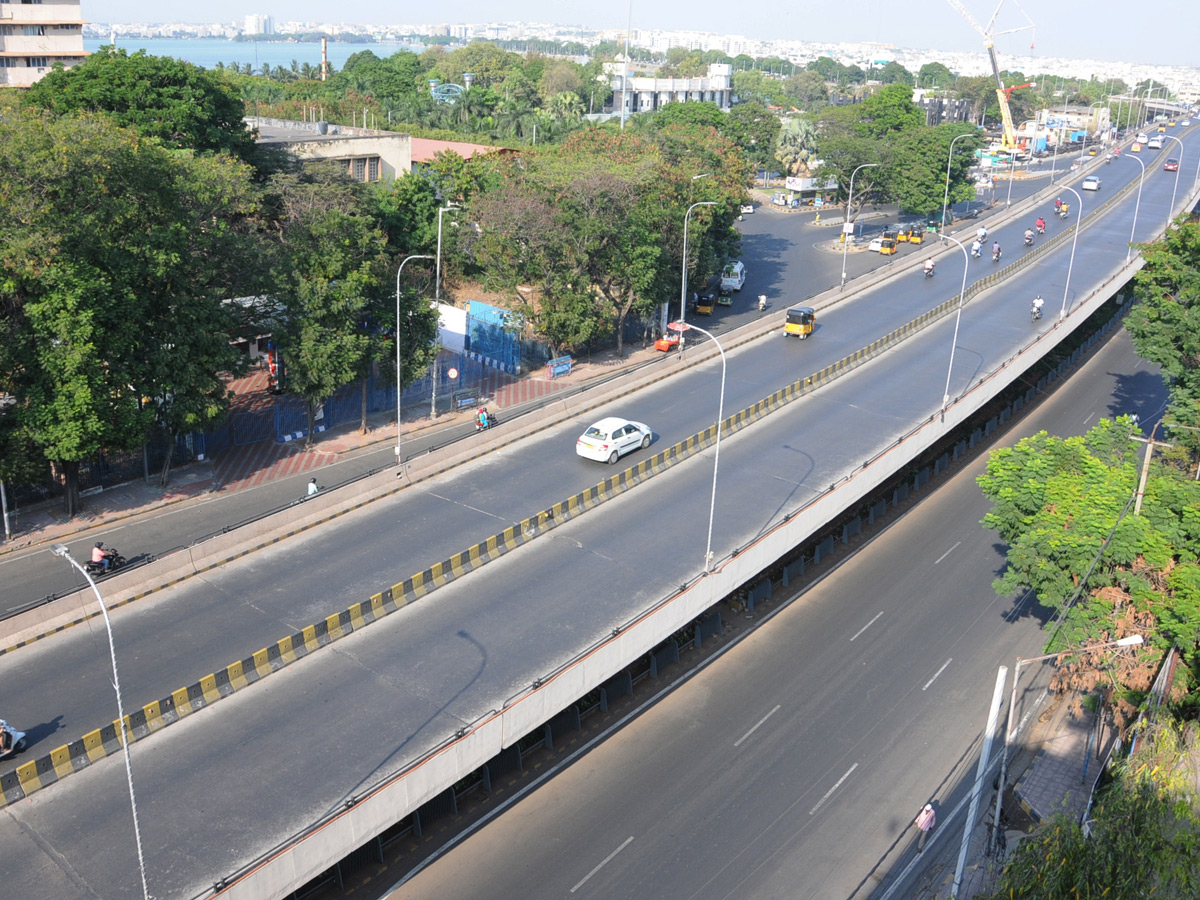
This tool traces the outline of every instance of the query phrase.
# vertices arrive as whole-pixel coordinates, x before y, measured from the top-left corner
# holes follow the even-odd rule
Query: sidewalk
[[[367,434],[360,434],[355,424],[319,434],[311,450],[304,449],[303,441],[281,442],[269,439],[232,447],[216,456],[173,468],[167,488],[157,486],[157,472],[151,472],[149,482],[140,479],[89,492],[81,498],[81,511],[72,519],[63,514],[61,497],[9,511],[13,534],[10,541],[0,541],[0,555],[60,540],[176,504],[230,495],[284,479],[310,477],[324,468],[361,452],[396,442],[395,410],[369,417]],[[502,411],[525,405],[538,405],[547,398],[609,377],[661,355],[651,347],[627,345],[621,359],[611,350],[574,363],[571,373],[551,380],[542,367],[519,377],[497,372],[482,385],[489,406]],[[404,438],[446,430],[470,422],[475,409],[441,413],[433,419],[427,402],[419,406],[411,404],[402,408]],[[252,372],[236,383],[235,413],[263,408],[268,384],[265,373]],[[296,497],[304,492],[297,486]]]
[[[965,900],[993,891],[1006,860],[1018,844],[1050,817],[1061,812],[1078,822],[1087,808],[1091,787],[1112,744],[1113,734],[1106,729],[1099,752],[1093,742],[1094,714],[1084,711],[1080,716],[1074,712],[1071,695],[1050,696],[1038,719],[1032,724],[1026,740],[1014,753],[1006,779],[1010,788],[1005,791],[1002,820],[1005,824],[1003,847],[992,854],[988,853],[995,811],[995,792],[990,778],[984,786],[978,818],[969,840],[962,884],[956,897]],[[953,882],[964,824],[961,818],[946,825],[935,852],[926,863],[923,874],[914,875],[915,883],[926,887],[912,896],[942,900],[954,897]]]

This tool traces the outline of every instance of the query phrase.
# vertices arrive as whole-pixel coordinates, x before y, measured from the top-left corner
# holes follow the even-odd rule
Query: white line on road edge
[[[952,658],[949,658],[925,684],[922,688],[922,691],[926,691],[948,666],[952,662]]]
[[[809,816],[813,815],[856,769],[859,764],[855,763],[850,768],[826,793],[810,811]]]
[[[582,879],[571,889],[570,893],[574,893],[597,872],[610,861],[630,843],[634,840],[634,836],[630,836],[617,848],[598,864]]]
[[[937,565],[953,552],[957,547],[961,545],[961,541],[958,541],[941,556],[936,560],[934,564]]]
[[[883,611],[881,611],[849,639],[852,642],[863,633],[883,615]]]
[[[777,705],[761,719],[738,740],[735,742],[734,747],[737,748],[776,712],[782,707]]]

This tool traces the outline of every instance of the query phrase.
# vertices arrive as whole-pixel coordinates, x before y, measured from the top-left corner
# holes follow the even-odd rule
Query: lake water
[[[213,68],[219,63],[251,64],[256,74],[260,72],[263,65],[290,67],[293,60],[301,65],[306,62],[319,67],[321,59],[321,42],[307,43],[275,42],[240,42],[216,39],[127,39],[118,37],[116,46],[131,54],[143,48],[148,55],[176,58],[206,68]],[[382,59],[402,49],[420,53],[424,46],[398,43],[344,43],[329,41],[326,55],[331,65],[339,70],[353,53],[369,50]],[[84,49],[93,53],[111,40],[84,39]]]

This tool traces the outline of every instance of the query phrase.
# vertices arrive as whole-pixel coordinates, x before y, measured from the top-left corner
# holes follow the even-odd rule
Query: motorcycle
[[[1034,240],[1033,235],[1028,235],[1024,237],[1024,244],[1027,248],[1033,246]]]
[[[935,273],[935,269],[932,267],[928,267],[924,269],[924,277],[927,279],[933,277]]]
[[[1001,257],[1001,250],[998,249],[992,252],[992,259],[994,263],[999,261]]]
[[[1042,308],[1036,305],[1031,305],[1030,311],[1031,315],[1031,322],[1036,321],[1042,318]]]
[[[760,312],[765,312],[767,304],[766,295],[760,295],[758,299],[758,308]]]
[[[1038,235],[1045,235],[1045,224],[1041,224],[1036,226],[1036,231]]]
[[[1069,207],[1067,204],[1063,204],[1057,211],[1057,215],[1058,215],[1060,219],[1066,219],[1069,214]]]
[[[112,573],[126,564],[127,560],[114,549],[110,548],[105,551],[105,556],[108,561],[108,566],[106,570],[104,563],[100,562],[88,561],[85,564],[86,571],[92,576],[99,577]]]
[[[0,759],[10,758],[25,749],[27,742],[25,733],[16,730],[0,719]]]
[[[487,413],[483,422],[481,422],[478,417],[475,420],[475,431],[479,432],[487,430],[499,424],[497,416],[493,413]]]

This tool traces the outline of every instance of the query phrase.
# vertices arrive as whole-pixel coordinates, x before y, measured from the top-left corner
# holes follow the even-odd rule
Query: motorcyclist
[[[993,260],[998,260],[1001,255],[1001,248],[998,242],[994,242],[992,248],[992,252]]]
[[[478,429],[486,429],[489,425],[488,414],[485,407],[481,407],[478,411],[476,418],[476,424]]]
[[[977,238],[973,243],[971,247],[971,255],[976,258],[980,257],[982,248],[982,242]]]
[[[1044,301],[1039,293],[1032,302],[1031,307],[1035,318],[1041,318]]]
[[[1036,229],[1039,234],[1045,234],[1045,223],[1044,218],[1039,216],[1036,221],[1035,224]]]
[[[91,563],[101,565],[104,573],[108,572],[111,565],[111,557],[108,551],[105,550],[103,542],[96,542],[92,550]]]
[[[1031,229],[1027,229],[1024,233],[1025,243],[1028,245],[1032,245],[1034,238],[1034,231]]]
[[[977,231],[977,236],[979,241],[982,242],[986,239],[988,233],[986,227],[981,225]]]
[[[1055,211],[1058,212],[1063,204],[1061,197],[1055,198],[1054,207]]]
[[[932,274],[935,268],[935,262],[931,256],[925,261],[924,266],[924,271],[927,275]]]
[[[11,732],[6,721],[0,718],[0,755],[7,754],[12,748],[13,741]]]
[[[760,312],[765,311],[766,307],[766,295],[759,295],[758,302],[758,308]]]

